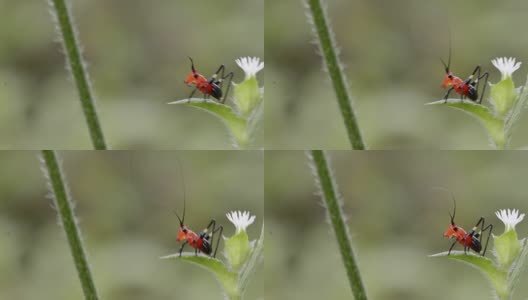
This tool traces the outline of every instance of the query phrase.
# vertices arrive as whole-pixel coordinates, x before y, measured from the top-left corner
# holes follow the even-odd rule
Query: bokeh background
[[[154,0],[150,1],[132,0],[111,1],[99,0],[75,0],[71,3],[97,101],[102,127],[109,145],[114,149],[232,149],[227,131],[219,120],[201,111],[187,107],[169,106],[167,102],[188,97],[193,90],[182,82],[190,70],[189,55],[194,58],[198,71],[210,77],[222,63],[235,73],[234,82],[240,82],[244,77],[243,71],[234,62],[237,57],[256,56],[263,58],[263,1],[226,0],[222,1],[174,1]],[[22,1],[0,0],[0,135],[2,139],[0,149],[91,149],[92,147],[74,84],[65,68],[65,60],[49,11],[47,1]],[[257,137],[257,146],[262,143],[262,137]]]
[[[526,179],[528,175],[528,156],[518,152],[503,152],[500,156],[493,152],[369,152],[329,151],[339,188],[344,198],[344,207],[363,278],[370,298],[381,300],[401,300],[492,299],[486,280],[478,271],[459,262],[443,258],[431,258],[427,255],[449,250],[451,242],[442,236],[449,223],[452,201],[448,192],[432,189],[438,186],[450,189],[457,199],[456,222],[464,228],[471,228],[481,216],[494,225],[496,235],[504,232],[504,225],[493,215],[496,210],[506,208],[517,208],[523,213],[528,213]],[[334,236],[325,218],[325,213],[315,189],[305,155],[300,151],[269,151],[266,155],[265,195],[266,207],[265,284],[267,297],[273,299],[351,299],[351,292]],[[520,279],[515,299],[525,299],[528,292],[528,286],[522,283],[528,279],[528,271]],[[528,237],[528,223],[526,219],[516,227],[520,237]],[[491,257],[493,253],[489,252],[485,255]]]
[[[445,94],[441,82],[444,72],[440,57],[447,61],[450,38],[452,42],[452,71],[465,79],[477,65],[490,72],[490,82],[498,82],[500,74],[489,61],[496,57],[514,57],[525,63],[513,77],[518,87],[526,82],[528,55],[528,40],[523,38],[528,8],[528,2],[521,0],[500,2],[488,0],[447,1],[421,0],[386,1],[380,0],[328,1],[328,13],[341,54],[366,143],[373,149],[488,149],[488,138],[480,124],[459,111],[445,107],[424,106],[425,103],[441,99]],[[314,39],[307,21],[302,1],[266,1],[266,21],[270,15],[273,22],[265,22],[265,41],[267,97],[265,130],[266,146],[275,149],[350,149],[340,112],[327,74],[322,71],[322,63],[315,46],[311,43]],[[528,136],[522,133],[528,130],[528,118],[523,118],[513,134],[512,148],[528,146]]]
[[[236,230],[224,215],[231,210],[247,210],[257,216],[255,223],[248,228],[249,239],[257,239],[263,222],[264,201],[262,152],[253,151],[137,152],[120,152],[71,151],[60,152],[83,235],[96,285],[102,299],[124,300],[145,299],[223,299],[220,286],[209,272],[196,266],[174,260],[159,260],[160,256],[177,253],[179,246],[175,239],[179,224],[173,211],[181,212],[183,208],[183,192],[181,186],[181,173],[177,159],[182,163],[187,195],[186,222],[189,228],[201,231],[213,217],[224,226],[224,236],[231,236]],[[36,152],[1,152],[0,158],[0,232],[0,299],[82,299],[82,291],[63,230],[57,223],[57,218],[42,175]],[[259,271],[250,284],[247,299],[257,299],[263,296],[263,272]],[[222,259],[223,242],[216,257]]]

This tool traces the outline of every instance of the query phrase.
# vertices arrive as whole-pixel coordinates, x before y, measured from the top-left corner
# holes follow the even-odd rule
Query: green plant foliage
[[[195,255],[195,253],[190,253],[186,252],[181,254],[181,257],[179,253],[165,256],[161,257],[161,259],[174,259],[189,262],[204,268],[213,273],[218,280],[220,281],[223,288],[227,295],[232,299],[237,299],[241,296],[238,287],[238,273],[231,271],[225,266],[223,262],[215,258],[214,258],[200,254],[201,255]]]
[[[428,103],[425,105],[443,105],[455,108],[463,111],[471,115],[480,121],[480,122],[486,129],[493,144],[499,149],[504,148],[506,143],[505,126],[504,120],[498,117],[487,107],[468,100],[462,101],[459,99],[448,99],[447,102],[443,100]]]
[[[222,104],[212,100],[206,100],[198,98],[193,98],[191,99],[187,99],[170,102],[169,104],[183,105],[197,108],[206,111],[220,119],[228,129],[232,136],[237,146],[242,147],[248,144],[249,140],[247,133],[248,128],[246,119],[239,116],[230,106]]]

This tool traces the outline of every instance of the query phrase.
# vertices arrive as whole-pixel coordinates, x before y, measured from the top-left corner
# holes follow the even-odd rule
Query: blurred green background
[[[258,151],[131,152],[115,151],[109,152],[69,151],[60,152],[83,235],[96,285],[102,299],[120,300],[151,299],[223,299],[220,287],[212,275],[200,267],[173,260],[160,260],[158,257],[178,252],[179,246],[175,239],[179,224],[174,212],[183,210],[183,198],[177,157],[182,163],[185,177],[187,197],[186,222],[189,228],[200,232],[213,217],[224,226],[224,236],[231,236],[236,230],[224,215],[231,210],[247,210],[257,216],[255,224],[248,228],[249,239],[257,239],[263,222],[264,198],[263,183],[263,153]],[[50,199],[46,199],[47,189],[40,168],[36,152],[1,152],[0,157],[0,199],[0,299],[82,299],[82,291],[63,231],[57,224],[57,218]],[[256,299],[263,296],[263,272],[258,272],[248,288],[248,299]],[[221,243],[217,257],[223,259]]]
[[[169,101],[187,98],[193,90],[182,82],[190,70],[189,55],[194,58],[198,71],[207,76],[213,75],[220,64],[226,64],[227,70],[235,72],[234,82],[240,82],[245,74],[234,62],[237,57],[250,56],[263,57],[263,1],[226,0],[222,1],[168,1],[160,0],[144,1],[138,0],[116,1],[94,0],[73,0],[73,11],[94,89],[103,130],[109,145],[115,149],[143,148],[154,149],[232,149],[228,134],[221,122],[201,111],[186,107],[166,105]],[[2,139],[0,149],[88,149],[92,148],[76,90],[65,67],[65,58],[50,16],[47,1],[22,1],[0,0],[0,135]],[[263,144],[259,137],[256,144]]]
[[[365,284],[371,299],[386,300],[399,300],[492,299],[486,280],[478,271],[461,263],[443,258],[429,258],[428,255],[449,250],[451,242],[442,236],[449,223],[449,214],[452,210],[452,202],[449,193],[432,189],[435,185],[445,187],[453,192],[457,200],[456,222],[464,228],[471,228],[481,216],[494,225],[496,234],[503,233],[504,225],[493,215],[496,210],[506,208],[517,208],[523,213],[528,213],[526,179],[528,175],[528,156],[519,152],[502,152],[500,156],[493,152],[414,152],[384,151],[368,152],[330,151],[330,155],[339,187],[344,199],[344,207]],[[351,292],[334,236],[325,220],[325,214],[320,199],[316,196],[312,178],[304,153],[300,151],[268,151],[266,155],[265,169],[266,215],[265,284],[267,297],[273,299],[351,299]],[[515,299],[526,299],[528,272],[522,275]],[[528,237],[528,219],[516,226],[520,237]],[[491,257],[493,253],[489,252],[485,255]]]
[[[490,74],[490,82],[497,82],[501,75],[490,62],[494,57],[512,56],[525,63],[514,76],[517,86],[525,84],[528,59],[528,40],[524,38],[528,8],[528,2],[521,0],[503,1],[481,0],[455,1],[413,0],[392,1],[376,0],[328,1],[328,12],[348,78],[365,141],[373,149],[488,149],[488,138],[480,124],[463,113],[450,108],[424,106],[425,103],[441,99],[446,93],[440,86],[444,72],[440,57],[447,61],[450,37],[452,41],[452,71],[465,79],[479,63]],[[311,43],[314,39],[307,21],[302,1],[266,1],[266,21],[270,15],[273,22],[265,22],[265,41],[267,97],[265,135],[267,148],[275,149],[350,149],[342,119],[327,74],[322,71],[322,63],[316,46]],[[528,136],[522,133],[528,129],[528,118],[523,118],[513,133],[512,149],[528,145]]]

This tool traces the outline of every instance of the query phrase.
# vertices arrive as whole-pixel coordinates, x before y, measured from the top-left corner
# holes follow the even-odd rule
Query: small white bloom
[[[245,74],[245,78],[246,80],[252,77],[255,77],[258,72],[264,68],[264,62],[260,62],[260,58],[256,57],[243,57],[241,58],[235,60],[235,61],[238,65],[238,66],[244,70]]]
[[[229,220],[235,225],[236,229],[236,234],[240,233],[241,231],[245,231],[247,227],[253,223],[256,217],[255,216],[251,216],[249,212],[247,211],[243,212],[239,211],[234,211],[232,212],[226,214],[226,215]]]
[[[520,215],[519,214],[519,210],[515,209],[511,210],[512,209],[504,209],[500,210],[495,213],[498,218],[504,223],[506,228],[505,232],[510,230],[511,229],[515,229],[515,226],[524,219],[525,215],[524,213]]]
[[[516,64],[515,58],[512,57],[508,58],[505,57],[501,58],[496,58],[491,61],[494,66],[501,72],[502,77],[501,81],[512,76],[512,73],[519,69],[522,63],[518,61]]]

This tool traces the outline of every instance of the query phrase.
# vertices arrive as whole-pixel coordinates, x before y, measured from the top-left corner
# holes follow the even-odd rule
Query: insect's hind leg
[[[488,79],[489,73],[487,72],[483,74],[482,75],[477,77],[477,90],[478,88],[478,83],[480,80],[481,79],[485,77],[484,87],[483,87],[481,96],[478,103],[481,104],[482,102],[483,97],[488,83]]]
[[[213,247],[214,243],[214,237],[217,231],[218,232],[219,230],[219,234],[220,236],[217,242],[213,255],[213,257],[216,257],[217,249],[218,249],[223,230],[223,226],[221,225],[220,224],[217,228],[216,225],[216,220],[214,219],[212,219],[209,224],[206,228],[208,231],[212,226],[212,230],[210,235],[211,237],[211,244]]]
[[[225,94],[224,94],[221,102],[222,104],[225,103],[226,100],[229,93],[233,78],[234,74],[235,73],[231,72],[224,76],[223,75],[220,84],[221,87],[223,82],[225,79],[229,79],[227,81],[227,86]]]
[[[227,79],[228,83],[228,85],[224,94],[221,100],[220,99],[220,103],[224,104],[226,100],[229,93],[232,81],[234,74],[233,72],[229,72],[226,76],[225,71],[225,65],[222,64],[208,82],[213,83],[218,83],[218,84],[221,90],[223,86],[223,82]]]
[[[480,66],[476,66],[471,76],[471,79],[476,73],[476,80],[474,80],[476,90],[478,91],[479,87],[479,83],[481,79],[485,78],[484,86],[482,90],[482,92],[478,102],[480,105],[482,102],[482,100],[485,93],[486,88],[488,81],[489,74],[490,73],[486,72],[481,75],[481,68]]]
[[[482,233],[488,231],[488,233],[486,241],[482,254],[482,256],[484,256],[486,252],[490,237],[492,233],[493,228],[493,224],[488,224],[490,225],[485,226],[485,221],[484,217],[481,217],[475,226],[475,227],[479,227],[480,224],[479,241],[483,242],[482,241]]]

